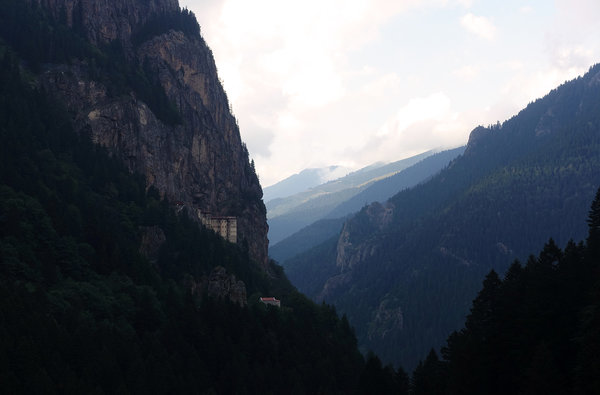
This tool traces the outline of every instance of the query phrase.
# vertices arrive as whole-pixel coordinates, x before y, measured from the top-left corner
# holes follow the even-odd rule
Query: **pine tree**
[[[446,393],[447,380],[446,367],[444,362],[440,361],[437,354],[434,349],[431,349],[424,362],[420,361],[413,374],[411,385],[412,389],[412,394],[417,395],[441,395]]]
[[[588,248],[592,258],[597,260],[600,255],[600,188],[599,188],[592,203],[589,213],[587,222],[589,231],[587,242]]]

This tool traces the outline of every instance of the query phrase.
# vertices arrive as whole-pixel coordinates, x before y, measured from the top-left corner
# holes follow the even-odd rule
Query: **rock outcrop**
[[[218,266],[213,270],[208,278],[208,282],[207,291],[209,296],[216,298],[226,298],[235,303],[241,306],[245,306],[247,303],[246,289],[245,284],[241,281],[236,280],[236,277],[232,274],[228,274],[225,268]]]
[[[115,96],[104,83],[90,77],[90,65],[87,59],[75,59],[69,64],[47,66],[40,80],[45,88],[64,102],[71,113],[78,132],[88,134],[93,141],[107,148],[110,153],[120,158],[130,170],[144,175],[149,186],[154,186],[171,201],[215,216],[233,216],[237,217],[238,243],[247,248],[251,257],[267,269],[268,251],[266,210],[262,201],[262,191],[258,179],[249,161],[248,152],[241,139],[239,129],[218,76],[212,53],[199,34],[193,35],[174,30],[150,37],[143,42],[134,42],[132,37],[143,28],[144,24],[160,15],[179,11],[178,0],[31,0],[39,3],[57,17],[66,18],[66,22],[81,32],[92,44],[100,46],[113,42],[119,42],[127,60],[150,70],[181,117],[180,124],[164,123],[135,90]]]
[[[236,279],[235,275],[228,273],[226,269],[221,266],[216,266],[207,277],[206,274],[199,279],[195,279],[190,276],[185,279],[184,282],[194,296],[201,298],[207,296],[217,299],[227,299],[233,303],[237,304],[242,307],[247,305],[247,294],[246,287],[244,282]]]
[[[465,150],[464,155],[470,155],[472,151],[476,151],[478,146],[490,135],[493,134],[491,130],[482,126],[479,126],[474,129],[470,133],[466,149]]]
[[[368,206],[361,215],[359,220],[350,220],[345,223],[339,238],[337,246],[336,265],[342,273],[351,269],[366,258],[374,254],[373,247],[367,246],[362,243],[358,245],[352,243],[352,239],[357,231],[361,233],[380,231],[390,224],[393,216],[393,207],[389,204],[385,206],[378,202],[374,202]]]
[[[377,243],[371,243],[366,235],[375,233],[383,230],[391,223],[394,213],[394,208],[392,204],[388,203],[384,205],[378,202],[373,202],[362,211],[354,218],[352,218],[345,222],[337,242],[336,251],[336,262],[335,260],[337,274],[327,279],[321,291],[315,298],[319,301],[329,300],[337,291],[353,281],[354,270],[376,254],[378,247]]]
[[[141,239],[139,251],[144,256],[148,259],[150,263],[157,264],[159,257],[160,249],[166,240],[166,237],[163,230],[157,226],[150,226],[148,227],[143,227],[141,230]]]
[[[387,299],[381,301],[374,313],[374,317],[369,324],[368,334],[367,335],[368,339],[372,341],[376,339],[381,340],[385,338],[388,334],[403,330],[404,321],[402,309],[398,306],[393,306],[399,302],[396,300],[391,301]]]

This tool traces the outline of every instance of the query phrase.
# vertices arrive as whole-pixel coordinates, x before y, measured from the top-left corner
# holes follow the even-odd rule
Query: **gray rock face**
[[[403,313],[401,307],[394,305],[398,302],[385,299],[381,301],[381,302],[374,313],[374,317],[369,324],[368,332],[367,336],[369,340],[380,339],[384,339],[389,333],[393,333],[396,331],[401,331],[403,328],[403,320],[404,322]]]
[[[143,227],[141,241],[139,250],[141,254],[147,258],[152,264],[156,264],[159,260],[159,256],[160,248],[166,240],[166,237],[163,230],[157,226],[150,226],[148,227]]]
[[[67,22],[73,24],[78,19],[88,38],[94,45],[119,40],[131,60],[147,66],[158,73],[160,83],[170,101],[177,107],[182,119],[182,125],[167,125],[160,121],[146,104],[134,92],[116,97],[109,95],[106,86],[89,78],[86,60],[73,61],[70,65],[54,65],[46,70],[40,80],[47,90],[63,101],[72,114],[76,130],[90,136],[94,142],[107,148],[111,154],[120,158],[130,170],[144,175],[149,186],[154,186],[171,201],[217,216],[236,216],[238,229],[238,243],[247,246],[250,256],[266,268],[268,257],[266,210],[262,201],[262,191],[257,177],[250,165],[247,150],[242,142],[236,120],[231,113],[228,100],[219,80],[212,53],[201,37],[190,37],[176,31],[170,31],[134,47],[131,41],[132,32],[157,14],[179,10],[177,0],[32,0],[51,10],[54,15],[66,12]]]
[[[474,129],[470,133],[466,149],[464,155],[468,155],[474,150],[476,150],[476,147],[489,136],[493,132],[489,129],[481,126],[479,126]]]
[[[247,303],[246,289],[245,284],[241,281],[237,281],[235,275],[227,273],[226,269],[220,266],[216,266],[213,270],[208,278],[207,291],[208,295],[215,298],[226,298],[235,303],[241,306],[245,306]]]
[[[362,240],[358,242],[353,241],[355,233],[368,234],[383,230],[391,223],[394,213],[394,207],[391,203],[382,204],[378,202],[374,202],[367,207],[362,221],[351,219],[345,222],[337,242],[336,251],[336,262],[337,274],[327,279],[321,291],[316,298],[320,301],[324,301],[328,300],[341,288],[353,281],[354,269],[360,266],[377,252],[378,244]]]
[[[353,231],[357,225],[351,220],[345,223],[339,238],[337,248],[336,266],[343,272],[350,270],[366,258],[373,255],[375,251],[373,246],[366,245],[362,244],[358,245],[354,245],[351,240]],[[368,219],[368,231],[378,231],[384,229],[391,222],[393,215],[393,206],[388,204],[385,206],[378,202],[374,202],[367,207],[366,211],[366,215]]]
[[[243,307],[247,305],[247,292],[244,282],[236,279],[235,275],[229,274],[225,268],[221,266],[216,266],[208,276],[204,275],[200,279],[196,279],[190,276],[184,279],[184,283],[191,291],[192,295],[201,298],[208,296],[217,299],[227,299],[234,303]]]

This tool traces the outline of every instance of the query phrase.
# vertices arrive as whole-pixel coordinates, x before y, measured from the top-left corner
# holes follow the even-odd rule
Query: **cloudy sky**
[[[492,124],[509,118],[530,102],[567,80],[582,74],[600,60],[600,0],[253,0],[180,0],[180,5],[193,10],[201,26],[202,34],[213,51],[220,75],[264,188],[305,168],[335,165],[357,168],[379,161],[393,161],[433,148],[458,146],[467,142],[469,132],[476,126]]]

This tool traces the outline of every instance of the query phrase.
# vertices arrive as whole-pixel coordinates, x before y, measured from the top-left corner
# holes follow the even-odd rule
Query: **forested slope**
[[[187,217],[185,211],[147,186],[143,176],[132,174],[118,159],[90,141],[88,136],[75,133],[69,112],[38,84],[38,72],[46,67],[29,52],[38,42],[60,45],[64,52],[48,52],[52,59],[68,62],[80,56],[88,61],[105,59],[97,77],[116,87],[123,76],[112,68],[120,59],[109,50],[93,47],[81,36],[45,15],[43,10],[20,3],[3,1],[2,20],[18,14],[5,14],[9,9],[24,11],[33,19],[22,21],[24,36],[3,37],[0,41],[0,255],[0,381],[3,393],[344,393],[352,393],[358,386],[364,362],[356,347],[356,339],[346,319],[339,319],[333,307],[316,305],[291,287],[279,267],[270,263],[269,275],[261,264],[251,259],[245,247],[231,244]],[[209,278],[216,268],[223,268],[231,281],[244,288],[248,296],[233,302],[229,294],[216,292],[210,286],[222,284]],[[275,296],[282,301],[281,309],[267,307],[258,301],[258,296]]]
[[[465,147],[453,149],[432,154],[412,165],[400,171],[393,175],[373,182],[361,192],[340,204],[327,214],[325,218],[317,221],[301,229],[295,233],[269,247],[269,255],[286,268],[285,261],[323,242],[339,233],[342,224],[346,218],[359,211],[364,206],[373,202],[383,202],[400,191],[414,186],[425,181],[437,173],[463,152]]]
[[[537,256],[530,255],[525,264],[515,261],[502,278],[493,270],[487,275],[467,317],[464,328],[451,334],[441,352],[441,361],[433,349],[413,374],[413,393],[444,394],[505,394],[512,393],[535,394],[591,394],[600,392],[600,361],[599,357],[600,343],[600,211],[600,189],[594,201],[588,218],[589,232],[586,242],[569,242],[564,249],[559,248],[551,238]]]
[[[448,331],[459,328],[483,276],[492,268],[503,274],[513,259],[525,259],[531,251],[542,247],[551,236],[558,245],[565,245],[569,239],[579,240],[586,235],[585,222],[588,204],[592,199],[600,181],[600,66],[596,65],[584,76],[564,84],[528,106],[517,115],[501,124],[476,128],[471,134],[466,152],[428,182],[397,194],[386,204],[368,206],[346,223],[336,242],[317,248],[287,262],[291,281],[315,299],[328,301],[345,313],[356,328],[360,345],[374,349],[383,358],[397,362],[410,369],[429,347],[441,344]]]

